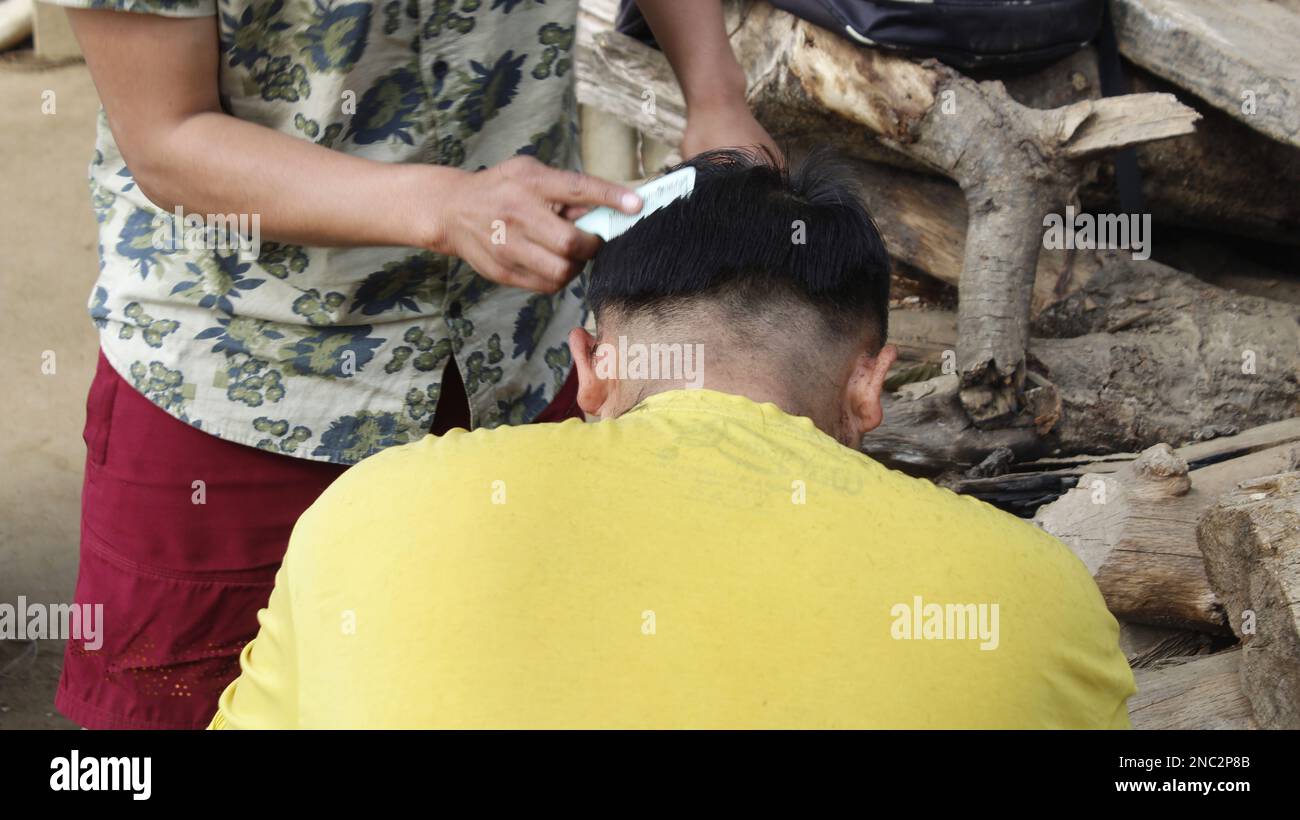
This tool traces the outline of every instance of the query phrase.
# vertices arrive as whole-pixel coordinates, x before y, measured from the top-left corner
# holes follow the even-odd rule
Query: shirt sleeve
[[[292,611],[292,595],[289,582],[292,549],[277,574],[274,588],[267,607],[258,613],[259,631],[256,637],[245,646],[240,656],[240,676],[225,689],[219,699],[217,712],[210,724],[209,729],[298,729],[298,678],[296,641]]]
[[[216,15],[216,0],[40,0],[44,2],[70,8],[107,10],[150,14],[168,17],[185,18],[212,16]]]
[[[1053,612],[1054,634],[1059,636],[1063,644],[1056,652],[1057,662],[1062,664],[1055,677],[1059,691],[1070,704],[1069,717],[1064,724],[1071,728],[1116,729],[1132,728],[1126,702],[1136,691],[1133,673],[1119,644],[1119,623],[1110,611],[1094,579],[1081,560],[1055,538],[1043,532],[1057,547],[1056,559],[1060,571],[1056,581],[1039,586],[1046,597],[1035,609],[1042,613]]]

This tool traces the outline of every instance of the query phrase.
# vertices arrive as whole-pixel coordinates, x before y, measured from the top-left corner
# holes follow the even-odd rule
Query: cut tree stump
[[[1262,728],[1300,729],[1300,471],[1248,480],[1206,512],[1197,532],[1210,582],[1222,601],[1231,626],[1242,642],[1242,684]]]
[[[1241,481],[1293,468],[1300,459],[1300,446],[1287,444],[1190,471],[1186,461],[1164,443],[1145,450],[1136,460],[1111,473],[1084,474],[1077,487],[1038,511],[1034,523],[1066,544],[1081,559],[1096,581],[1111,612],[1133,622],[1226,633],[1229,629],[1224,610],[1207,577],[1204,557],[1197,543],[1197,525],[1203,513]]]
[[[1198,114],[1168,94],[1147,94],[1081,101],[1056,109],[1033,109],[1014,101],[1000,82],[977,82],[932,60],[921,63],[860,46],[759,1],[732,7],[732,46],[749,77],[749,100],[758,118],[774,132],[796,139],[809,134],[858,146],[871,142],[958,182],[967,200],[968,225],[959,289],[959,361],[962,405],[977,426],[998,427],[1037,416],[1028,391],[1050,387],[1029,377],[1025,360],[1034,277],[1043,238],[1043,217],[1074,201],[1088,162],[1103,153],[1130,145],[1192,133]],[[613,30],[591,31],[597,24],[587,14],[578,39],[579,100],[619,116],[657,139],[677,143],[684,125],[684,104],[665,56]]]
[[[1134,676],[1138,691],[1128,702],[1130,720],[1135,729],[1155,730],[1166,729],[1257,729],[1250,702],[1242,691],[1240,675],[1241,651],[1229,650],[1207,656],[1200,656],[1184,661],[1167,661],[1148,669],[1135,670]]]
[[[1191,92],[1250,127],[1292,146],[1300,146],[1300,14],[1266,0],[1115,0],[1112,4],[1118,46],[1122,54],[1133,62]]]

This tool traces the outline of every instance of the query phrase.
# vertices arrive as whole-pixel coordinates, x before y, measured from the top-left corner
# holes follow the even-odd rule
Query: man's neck
[[[827,418],[828,413],[817,413],[796,397],[788,387],[775,385],[763,380],[730,378],[725,374],[716,374],[703,379],[702,383],[671,379],[667,380],[624,381],[619,383],[620,394],[615,406],[619,408],[613,415],[620,415],[651,396],[676,390],[703,389],[740,396],[758,403],[771,403],[789,415],[809,417],[821,431],[834,436],[838,418]]]

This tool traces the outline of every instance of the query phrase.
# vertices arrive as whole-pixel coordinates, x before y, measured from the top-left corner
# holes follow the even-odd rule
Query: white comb
[[[638,214],[629,215],[608,207],[598,207],[575,221],[575,226],[581,230],[597,235],[608,241],[625,232],[640,220],[672,202],[689,194],[693,189],[696,177],[696,168],[687,166],[664,176],[654,179],[635,189],[636,193],[642,198],[643,206]]]

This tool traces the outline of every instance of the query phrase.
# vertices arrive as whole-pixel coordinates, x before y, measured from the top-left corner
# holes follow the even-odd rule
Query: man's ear
[[[598,374],[597,361],[600,355],[595,338],[582,327],[576,327],[569,333],[568,342],[578,377],[578,389],[577,400],[581,409],[590,416],[599,416],[601,410],[609,397],[612,383]]]
[[[885,380],[897,357],[897,347],[886,344],[874,357],[864,352],[860,354],[845,388],[844,399],[844,414],[847,420],[851,439],[856,442],[864,434],[878,427],[883,420],[881,397]]]

